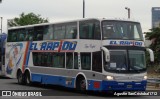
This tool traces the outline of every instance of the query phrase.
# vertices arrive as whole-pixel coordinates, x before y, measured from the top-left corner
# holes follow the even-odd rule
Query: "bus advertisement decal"
[[[9,55],[8,60],[8,61],[6,69],[6,73],[8,74],[12,74],[13,67],[14,68],[15,68],[20,64],[22,57],[22,55],[23,43],[17,43],[19,44],[15,43],[17,44],[11,44],[11,46],[9,47],[11,47],[8,53],[8,57]]]
[[[111,41],[110,40],[109,45],[120,46],[143,46],[143,42],[139,41],[117,41],[113,40],[115,41]]]
[[[59,52],[68,51],[74,51],[75,50],[77,45],[77,41],[52,41],[54,42],[48,41],[50,42],[41,42],[43,43],[32,42],[30,45],[29,50],[34,51],[55,51]]]

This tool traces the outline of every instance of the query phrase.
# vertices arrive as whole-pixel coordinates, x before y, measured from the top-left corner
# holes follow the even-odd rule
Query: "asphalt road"
[[[76,91],[72,89],[68,89],[63,87],[57,86],[49,86],[51,85],[47,86],[38,84],[34,84],[30,86],[22,85],[17,84],[17,80],[16,79],[12,79],[4,78],[0,77],[0,88],[1,92],[3,90],[24,90],[22,91],[27,90],[40,91],[45,92],[50,94],[48,95],[53,95],[51,96],[32,97],[26,96],[21,97],[23,96],[21,96],[17,97],[19,96],[5,97],[7,96],[3,97],[5,96],[0,97],[0,99],[103,99],[118,98],[122,99],[127,98],[134,99],[132,98],[139,99],[159,99],[160,97],[160,96],[123,96],[119,97],[110,95],[108,94],[104,94],[97,92],[92,92],[82,93],[76,92]]]

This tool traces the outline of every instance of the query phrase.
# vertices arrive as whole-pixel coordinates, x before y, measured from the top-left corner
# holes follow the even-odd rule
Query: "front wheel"
[[[79,78],[76,83],[76,89],[79,91],[86,91],[86,82],[85,78]]]

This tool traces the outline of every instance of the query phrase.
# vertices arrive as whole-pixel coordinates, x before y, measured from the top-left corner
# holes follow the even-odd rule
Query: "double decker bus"
[[[153,51],[145,48],[144,43],[144,39],[142,33],[141,27],[139,22],[131,21],[130,20],[102,19],[91,18],[89,19],[84,19],[62,22],[31,25],[26,26],[14,27],[8,29],[8,36],[6,46],[5,62],[5,66],[6,76],[13,78],[17,78],[19,84],[30,84],[33,82],[38,82],[42,84],[50,84],[63,86],[71,88],[75,88],[78,90],[86,90],[103,91],[114,90],[112,91],[121,90],[141,90],[141,91],[146,89],[147,77],[145,57],[145,53],[147,50],[150,54],[150,58],[152,62],[154,60]]]

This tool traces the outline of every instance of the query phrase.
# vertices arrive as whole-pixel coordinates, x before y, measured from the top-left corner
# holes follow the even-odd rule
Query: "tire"
[[[30,78],[30,74],[31,73],[27,72],[25,74],[24,80],[26,85],[31,85],[32,84]]]
[[[80,77],[82,78],[78,78],[76,84],[76,88],[77,90],[82,92],[86,91],[86,81],[84,77]]]
[[[21,71],[18,71],[17,76],[18,84],[24,84],[24,79],[23,75]]]

